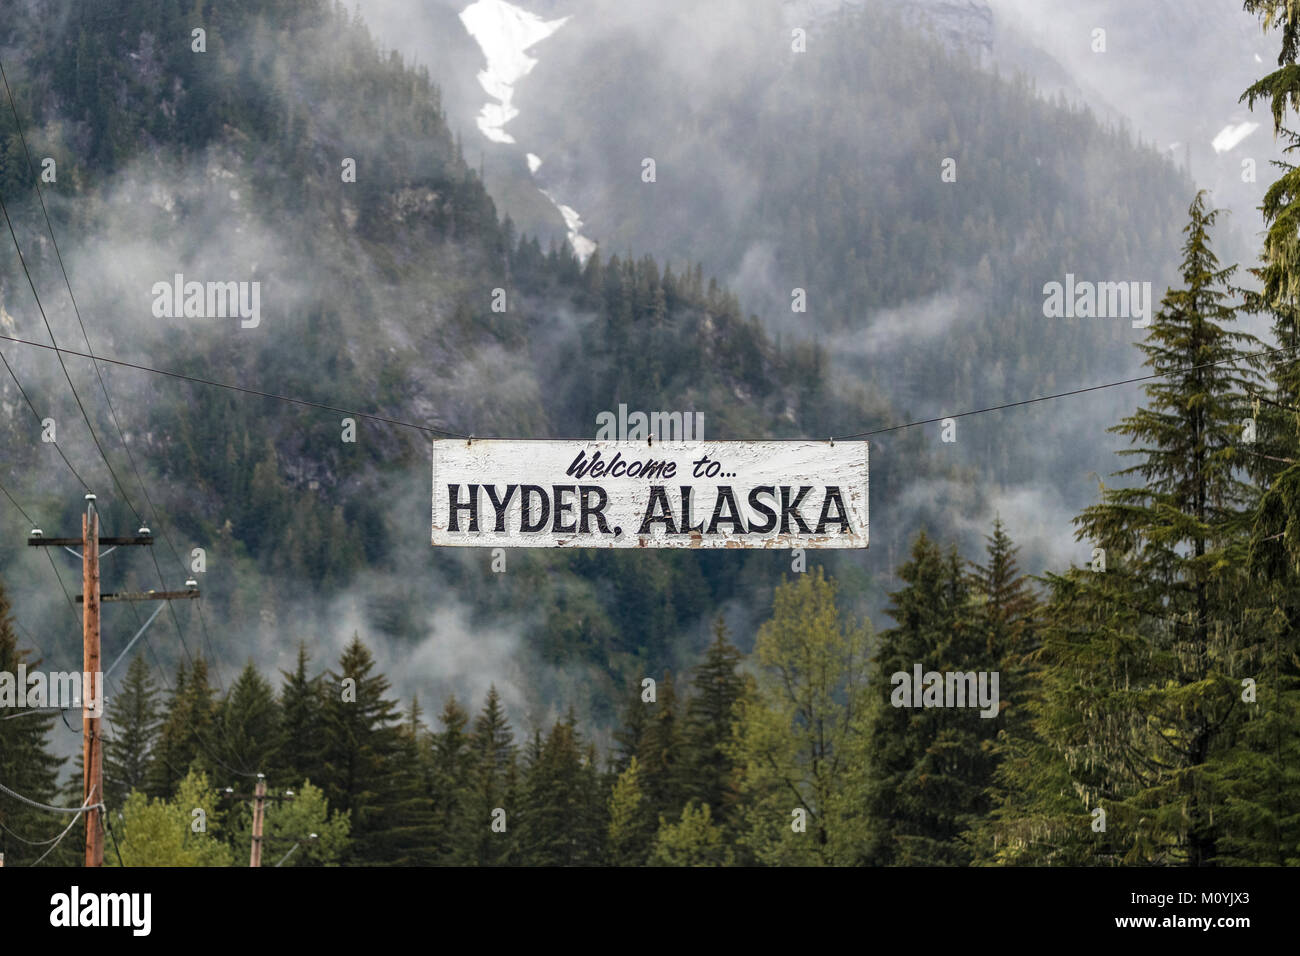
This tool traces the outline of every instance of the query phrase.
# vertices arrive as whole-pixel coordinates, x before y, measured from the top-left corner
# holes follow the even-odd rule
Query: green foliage
[[[739,840],[753,858],[765,864],[840,865],[857,862],[863,849],[862,817],[855,798],[864,773],[861,714],[866,694],[868,627],[843,618],[835,606],[835,587],[819,566],[796,580],[783,582],[775,591],[773,617],[759,629],[754,652],[757,676],[737,705],[735,735],[729,750],[737,766],[737,787],[742,797]],[[794,809],[807,811],[807,833],[794,832],[791,824]]]
[[[218,796],[203,773],[192,771],[179,783],[175,796],[168,798],[152,798],[137,790],[130,794],[112,827],[115,838],[104,857],[107,864],[121,866],[228,866],[233,864],[234,856],[230,846],[224,841],[219,825]]]
[[[651,857],[651,865],[683,867],[727,866],[734,864],[733,850],[725,844],[722,828],[712,822],[710,807],[706,804],[698,807],[693,801],[684,806],[679,823],[670,823],[662,818]]]
[[[972,856],[961,835],[988,812],[987,790],[992,781],[993,760],[990,746],[1001,718],[984,718],[978,708],[894,706],[891,676],[901,672],[910,687],[916,666],[923,672],[997,672],[1002,659],[993,643],[1000,614],[986,607],[981,628],[972,599],[972,584],[955,550],[944,551],[923,533],[915,540],[910,559],[898,572],[906,586],[891,595],[890,613],[897,625],[881,634],[866,720],[867,760],[866,811],[870,824],[869,862],[881,865],[966,865]],[[992,571],[995,580],[1006,574],[1005,557],[999,550]],[[1003,599],[1010,595],[1009,584],[1004,581]],[[999,675],[999,696],[1006,692]]]
[[[305,780],[293,793],[292,799],[268,800],[265,805],[262,866],[335,866],[346,854],[351,828],[347,812],[331,812],[323,791]],[[252,826],[252,803],[246,802],[241,805],[233,829],[234,847],[251,848]]]
[[[146,789],[160,725],[156,683],[151,678],[149,666],[143,657],[137,656],[131,660],[119,692],[110,699],[105,714],[105,726],[109,729],[104,748],[105,803],[111,808],[118,808],[130,791]]]
[[[1069,814],[1057,792],[1040,791],[1044,806],[1036,825],[1055,858],[1146,864],[1207,865],[1224,862],[1224,840],[1233,841],[1234,822],[1224,812],[1240,789],[1242,762],[1251,763],[1247,731],[1253,708],[1243,702],[1241,679],[1258,672],[1264,648],[1247,619],[1257,593],[1245,571],[1256,493],[1244,479],[1243,394],[1255,386],[1254,339],[1229,328],[1235,312],[1227,302],[1231,269],[1220,269],[1208,237],[1215,218],[1199,193],[1189,211],[1182,288],[1169,290],[1142,348],[1158,378],[1146,388],[1147,404],[1113,429],[1135,445],[1119,452],[1139,459],[1119,475],[1140,483],[1104,489],[1102,501],[1076,518],[1078,538],[1106,551],[1105,572],[1076,569],[1048,577],[1052,594],[1045,615],[1043,687],[1035,729],[1066,769],[1075,813]],[[1083,815],[1099,807],[1107,813],[1107,830],[1093,833]]]
[[[56,785],[63,760],[56,758],[50,749],[49,737],[56,716],[18,708],[15,701],[0,706],[0,783],[34,801],[62,806],[56,798]],[[7,866],[28,865],[42,855],[48,847],[31,845],[22,841],[43,841],[56,835],[68,822],[66,815],[53,815],[29,806],[7,794],[0,793],[0,852],[4,853]],[[32,650],[20,649],[8,597],[0,581],[0,672],[7,672],[15,682],[20,664],[33,671],[42,661]],[[73,860],[51,854],[44,862],[48,865],[69,865]]]

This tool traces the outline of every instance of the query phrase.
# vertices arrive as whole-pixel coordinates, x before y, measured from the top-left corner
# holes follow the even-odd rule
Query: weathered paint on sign
[[[866,548],[868,544],[868,450],[866,442],[792,441],[704,441],[682,442],[435,440],[433,444],[432,542],[434,546],[693,548]]]

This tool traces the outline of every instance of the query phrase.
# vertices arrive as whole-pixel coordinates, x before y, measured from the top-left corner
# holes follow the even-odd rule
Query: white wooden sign
[[[455,440],[433,441],[432,496],[432,545],[439,546],[630,548],[864,548],[868,546],[868,442],[790,441],[701,441],[652,443],[608,441]]]

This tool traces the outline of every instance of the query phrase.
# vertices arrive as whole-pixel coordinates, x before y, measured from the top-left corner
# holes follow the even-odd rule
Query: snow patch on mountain
[[[1214,138],[1211,144],[1216,153],[1228,152],[1233,149],[1260,127],[1258,123],[1246,121],[1238,124],[1227,124]]]
[[[491,141],[504,144],[516,144],[515,138],[503,127],[520,113],[513,105],[514,86],[540,62],[528,54],[532,48],[555,32],[569,20],[567,16],[547,21],[529,11],[503,0],[478,0],[460,11],[459,18],[467,31],[476,41],[486,58],[486,68],[476,75],[480,85],[495,101],[484,105],[476,121],[481,132]],[[539,190],[555,207],[565,222],[569,241],[580,262],[585,263],[597,246],[596,242],[581,234],[582,218],[573,208],[558,201],[551,192],[539,185]],[[535,176],[544,161],[537,154],[528,152],[525,156],[530,174]]]
[[[458,14],[462,23],[481,48],[487,60],[487,68],[476,75],[480,85],[497,102],[484,104],[477,121],[479,128],[489,140],[502,143],[515,143],[514,138],[502,128],[519,113],[512,105],[514,85],[534,68],[538,61],[527,54],[531,48],[554,33],[570,18],[564,17],[549,21],[503,0],[477,0]]]

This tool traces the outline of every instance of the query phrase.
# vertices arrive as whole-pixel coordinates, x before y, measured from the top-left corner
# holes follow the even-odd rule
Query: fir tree
[[[262,773],[284,783],[292,782],[297,775],[286,775],[278,764],[282,737],[281,714],[271,685],[249,661],[231,686],[221,706],[218,721],[219,733],[214,735],[214,742],[220,740],[221,762],[244,774]]]
[[[735,769],[728,752],[732,741],[736,704],[744,691],[744,680],[737,671],[743,660],[741,652],[729,641],[725,624],[720,616],[714,623],[714,637],[692,679],[692,693],[688,703],[683,746],[685,753],[687,797],[711,809],[713,824],[723,826],[729,822],[736,798],[733,781]]]
[[[206,741],[210,738],[216,715],[216,707],[208,680],[207,662],[201,656],[193,661],[193,668],[187,669],[183,661],[178,667],[176,682],[167,706],[153,763],[149,794],[169,798],[192,767],[224,774],[229,773],[224,768],[208,766],[214,763],[207,751]]]
[[[106,724],[109,730],[104,748],[105,800],[111,811],[119,808],[127,795],[134,790],[147,790],[150,767],[159,731],[157,688],[145,659],[137,655],[129,664],[120,689],[105,710]]]
[[[320,679],[309,677],[307,668],[309,659],[305,642],[300,642],[295,669],[291,672],[281,671],[283,681],[280,693],[280,705],[283,740],[280,753],[280,763],[289,780],[319,779],[324,745],[320,731],[322,715],[322,689]]]
[[[352,841],[344,861],[351,863],[392,863],[421,848],[398,845],[405,782],[401,777],[401,762],[405,754],[400,727],[401,720],[396,702],[386,696],[390,684],[383,675],[374,673],[374,658],[356,634],[339,659],[338,670],[330,672],[323,700],[322,726],[325,743],[320,784],[332,809],[350,813]]]
[[[1072,569],[1067,575],[1050,575],[1051,601],[1046,613],[1043,707],[1035,728],[1068,765],[1078,813],[1070,827],[1046,840],[1128,863],[1206,865],[1220,861],[1226,820],[1224,809],[1238,772],[1234,766],[1249,711],[1241,696],[1241,678],[1257,673],[1260,641],[1245,625],[1250,589],[1244,570],[1256,493],[1244,480],[1243,395],[1257,383],[1245,352],[1257,345],[1252,337],[1228,328],[1235,316],[1228,284],[1234,269],[1220,267],[1209,236],[1216,217],[1199,192],[1189,210],[1182,266],[1183,288],[1169,290],[1141,348],[1158,378],[1146,387],[1147,404],[1112,429],[1136,446],[1119,451],[1140,461],[1118,475],[1137,484],[1104,489],[1102,501],[1076,518],[1077,536],[1103,552],[1105,570]],[[1108,813],[1105,837],[1092,833],[1089,823],[1097,807]],[[1059,807],[1044,814],[1059,825]]]
[[[915,668],[944,682],[946,673],[997,672],[1001,660],[988,648],[989,632],[978,625],[970,597],[970,581],[954,548],[946,552],[922,532],[898,575],[906,586],[890,595],[889,613],[897,625],[881,633],[866,728],[868,778],[865,805],[871,836],[868,861],[882,865],[966,865],[973,856],[962,835],[988,811],[986,790],[992,781],[992,760],[988,745],[995,735],[997,718],[986,718],[979,707],[926,707],[901,691],[912,697]],[[892,677],[901,673],[904,686],[897,686]]]
[[[594,749],[584,745],[571,710],[568,716],[554,725],[525,771],[523,779],[523,808],[518,817],[521,862],[526,865],[545,866],[593,865],[601,862],[603,839],[607,825]]]
[[[496,687],[491,686],[483,708],[475,721],[470,746],[472,757],[472,791],[468,803],[473,839],[473,862],[477,865],[497,865],[509,861],[512,844],[505,834],[493,831],[483,821],[490,821],[496,809],[507,809],[507,820],[515,798],[515,750],[513,732],[506,717]]]
[[[491,820],[487,817],[477,820],[470,819],[474,757],[471,737],[467,731],[469,717],[452,694],[445,703],[439,719],[443,729],[432,736],[432,754],[433,810],[436,821],[438,857],[442,864],[466,865],[473,859],[478,826],[488,830]]]

